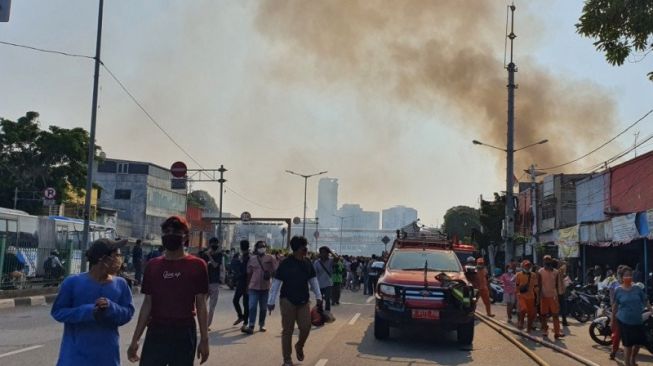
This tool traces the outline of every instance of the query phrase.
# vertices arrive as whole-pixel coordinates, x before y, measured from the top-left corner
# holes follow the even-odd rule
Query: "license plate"
[[[439,311],[437,310],[425,309],[412,309],[412,318],[415,319],[437,320],[439,319]]]

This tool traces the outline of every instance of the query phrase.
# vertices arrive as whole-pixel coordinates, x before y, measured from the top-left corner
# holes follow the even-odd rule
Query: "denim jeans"
[[[267,308],[267,303],[269,292],[269,290],[251,290],[251,288],[248,292],[249,300],[249,321],[248,323],[250,328],[253,328],[256,322],[257,312],[257,305],[259,308],[259,326],[262,327],[265,325],[266,314]]]

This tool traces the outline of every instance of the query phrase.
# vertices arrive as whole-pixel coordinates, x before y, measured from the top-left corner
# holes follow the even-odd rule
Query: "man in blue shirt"
[[[62,284],[58,295],[52,307],[51,314],[54,319],[65,324],[57,366],[78,365],[109,366],[120,365],[119,338],[118,327],[130,321],[134,313],[131,292],[125,280],[115,275],[121,267],[122,259],[120,248],[126,241],[114,242],[107,239],[101,239],[94,242],[86,254],[91,268],[88,272],[67,277]]]

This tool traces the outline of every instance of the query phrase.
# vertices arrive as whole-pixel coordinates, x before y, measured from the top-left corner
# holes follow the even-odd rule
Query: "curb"
[[[37,296],[24,297],[9,299],[0,299],[0,309],[6,309],[25,306],[39,306],[53,303],[56,298],[57,294],[51,294],[47,295]]]

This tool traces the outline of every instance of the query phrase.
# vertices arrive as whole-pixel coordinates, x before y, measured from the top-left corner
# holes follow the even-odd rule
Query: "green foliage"
[[[219,210],[215,200],[207,191],[201,190],[195,190],[188,195],[188,204],[192,206],[197,207],[213,212],[218,212]]]
[[[502,222],[505,217],[505,196],[501,196],[496,193],[494,195],[494,201],[481,201],[480,216],[480,222],[482,226],[483,233],[479,235],[477,241],[480,248],[487,249],[490,244],[498,245],[503,242],[502,233]]]
[[[455,236],[462,240],[467,237],[471,238],[473,233],[480,229],[480,224],[479,211],[474,208],[466,206],[456,206],[447,210],[444,216],[443,228],[449,236],[453,238]]]
[[[67,129],[51,125],[48,130],[41,130],[38,121],[39,114],[35,112],[27,112],[25,116],[21,117],[16,122],[0,117],[0,177],[0,207],[13,207],[14,188],[21,190],[20,198],[32,198],[31,192],[35,192],[37,196],[47,187],[54,187],[58,193],[57,201],[61,203],[61,198],[66,196],[66,190],[71,188],[78,194],[82,194],[86,183],[86,163],[88,150],[89,136],[86,130],[79,128]],[[17,208],[36,214],[40,213],[42,206],[41,201],[33,201],[26,199],[19,199]],[[97,147],[96,152],[101,148]]]
[[[594,44],[598,50],[604,52],[608,62],[613,65],[622,65],[628,56],[635,52],[650,53],[653,49],[653,1],[649,0],[586,0],[581,17],[576,25],[578,33],[586,37],[596,39]],[[653,71],[647,74],[653,82]]]

